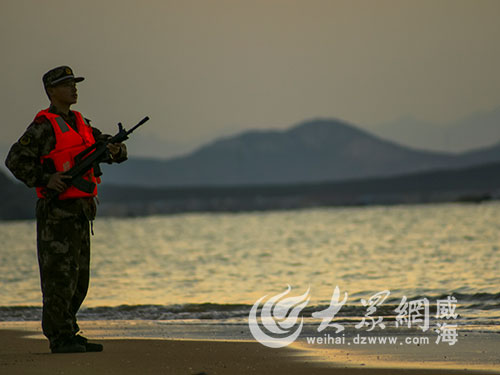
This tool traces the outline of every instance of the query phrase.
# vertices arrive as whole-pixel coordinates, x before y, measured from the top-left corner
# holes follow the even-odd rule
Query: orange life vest
[[[77,132],[68,124],[64,120],[61,116],[51,113],[46,109],[39,112],[35,118],[35,122],[40,121],[41,116],[49,120],[54,130],[56,141],[56,146],[50,153],[41,157],[41,163],[48,159],[52,160],[57,172],[63,172],[68,170],[74,166],[74,160],[75,156],[88,147],[95,143],[91,127],[79,112],[72,111],[76,118]],[[93,197],[97,195],[97,185],[92,193],[84,192],[73,186],[71,186],[58,196],[60,200],[88,197]],[[82,177],[85,179],[96,184],[100,182],[100,178],[95,179],[93,168]],[[45,198],[44,192],[46,191],[46,187],[36,187],[38,198]]]

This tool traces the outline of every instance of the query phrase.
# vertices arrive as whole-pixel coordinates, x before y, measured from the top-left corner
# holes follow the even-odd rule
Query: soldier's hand
[[[114,159],[118,157],[121,151],[121,143],[117,143],[111,144],[111,143],[107,145],[107,147],[111,154],[111,157]]]
[[[60,193],[64,192],[68,187],[64,181],[62,180],[67,179],[71,179],[71,176],[69,176],[62,174],[65,172],[57,172],[53,174],[52,174],[48,182],[47,187],[48,188],[54,190],[55,190]]]

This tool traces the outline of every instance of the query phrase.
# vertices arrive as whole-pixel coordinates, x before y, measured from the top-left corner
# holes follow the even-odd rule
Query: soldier
[[[70,106],[77,102],[77,94],[76,83],[83,81],[84,77],[75,77],[71,68],[66,65],[49,70],[43,77],[43,84],[50,101],[50,107],[39,112],[18,141],[11,148],[6,160],[6,165],[15,176],[29,187],[36,187],[39,199],[36,206],[37,232],[37,245],[43,303],[42,327],[44,335],[48,338],[52,353],[62,353],[102,351],[103,345],[88,342],[86,338],[78,334],[80,330],[76,320],[76,315],[87,293],[89,281],[90,241],[89,227],[96,214],[95,198],[97,194],[97,188],[90,194],[79,190],[75,187],[66,185],[64,172],[73,166],[75,156],[84,149],[99,140],[109,139],[110,135],[105,135],[95,128],[78,112],[70,110]],[[128,159],[125,144],[109,144],[109,163],[115,162],[119,163]],[[60,193],[56,199],[48,199],[46,193],[48,188]],[[84,178],[93,182],[99,182],[90,171]]]

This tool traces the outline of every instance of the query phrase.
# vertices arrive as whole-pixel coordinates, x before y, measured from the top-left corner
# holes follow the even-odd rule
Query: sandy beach
[[[0,374],[122,374],[199,374],[288,374],[385,374],[473,374],[500,373],[500,368],[491,363],[481,363],[476,354],[489,348],[491,354],[500,339],[493,335],[494,341],[483,341],[483,347],[477,346],[477,341],[464,342],[457,355],[464,361],[457,362],[452,358],[448,361],[436,362],[432,365],[423,361],[401,361],[405,353],[399,353],[399,362],[389,360],[390,355],[381,347],[374,346],[363,350],[340,348],[326,352],[308,349],[300,345],[279,349],[270,349],[256,342],[245,341],[173,339],[95,339],[106,347],[102,353],[64,354],[50,354],[46,340],[40,338],[40,332],[17,329],[4,329],[0,329]],[[422,355],[422,359],[428,358],[428,353]],[[406,355],[411,356],[411,351],[407,350]],[[467,362],[471,366],[463,366]]]

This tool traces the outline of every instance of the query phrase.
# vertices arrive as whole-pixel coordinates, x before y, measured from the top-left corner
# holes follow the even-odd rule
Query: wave
[[[94,307],[82,308],[78,314],[78,318],[82,320],[190,320],[194,319],[209,320],[220,320],[239,319],[248,317],[252,304],[233,304],[201,303],[199,304],[150,305],[127,305]],[[468,294],[452,293],[458,302],[457,311],[460,317],[466,319],[472,318],[482,311],[494,310],[500,308],[500,293],[480,293]],[[41,319],[43,309],[39,306],[0,306],[0,321],[36,321]],[[367,308],[360,304],[346,304],[335,316],[345,320],[351,320],[365,316]],[[401,301],[389,300],[389,302],[378,306],[375,315],[385,317],[390,320],[395,318],[395,310]],[[326,309],[330,306],[326,304],[307,306],[302,312],[303,317],[310,318],[313,312]],[[440,299],[446,299],[449,295],[440,295],[435,297],[426,297],[429,301],[429,310],[431,314],[436,312],[435,300]],[[408,299],[408,301],[424,298],[419,295]]]

